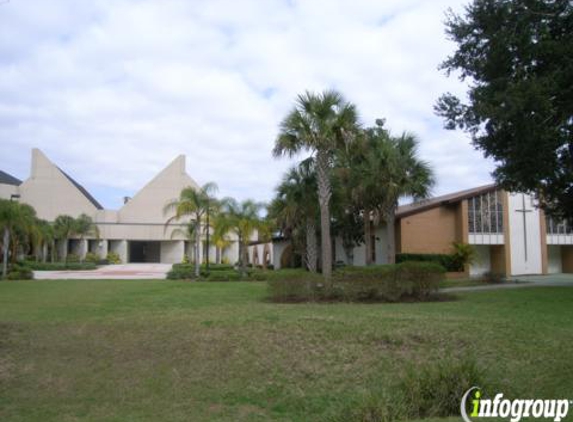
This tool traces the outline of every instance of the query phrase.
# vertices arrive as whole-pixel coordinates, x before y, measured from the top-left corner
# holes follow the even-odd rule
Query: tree
[[[457,50],[440,65],[448,73],[459,71],[461,80],[470,80],[467,104],[450,93],[443,95],[435,106],[436,113],[443,117],[448,129],[460,128],[470,134],[474,145],[496,161],[495,179],[503,187],[511,191],[531,192],[537,194],[541,204],[547,211],[561,217],[573,218],[573,3],[569,0],[474,0],[465,10],[465,15],[457,15],[450,11],[446,23],[446,33],[457,45]]]
[[[94,223],[91,217],[83,213],[75,219],[73,225],[73,234],[79,236],[80,240],[83,240],[85,236],[93,236],[99,239],[99,231],[98,227]],[[83,258],[80,259],[83,261]]]
[[[322,270],[325,280],[330,281],[332,270],[332,244],[330,232],[331,219],[330,212],[330,202],[332,194],[331,177],[331,167],[334,153],[337,149],[348,148],[357,130],[357,114],[355,106],[344,99],[341,94],[335,91],[326,91],[320,94],[316,94],[309,92],[298,96],[295,107],[285,118],[281,123],[279,134],[276,140],[273,155],[277,157],[284,155],[293,156],[302,151],[311,151],[314,155],[317,177],[317,191],[320,210]]]
[[[74,233],[75,229],[75,219],[68,215],[58,215],[54,221],[54,229],[55,239],[65,242],[67,242]],[[65,258],[66,263],[68,258],[67,249],[67,243],[66,245]]]
[[[246,200],[240,203],[232,198],[224,198],[220,203],[221,207],[220,212],[215,222],[215,234],[217,238],[233,231],[238,236],[239,250],[239,263],[241,274],[246,276],[246,268],[248,260],[248,246],[253,237],[258,230],[266,230],[265,222],[259,214],[265,205],[251,200]]]
[[[15,228],[20,222],[21,216],[19,208],[20,206],[17,202],[13,202],[8,200],[0,199],[0,227],[3,231],[3,238],[2,242],[3,256],[2,277],[6,279],[8,267],[8,259],[10,248],[10,242],[11,234]]]
[[[175,214],[167,220],[165,224],[165,228],[174,221],[178,221],[185,217],[190,217],[194,224],[195,244],[195,276],[200,277],[200,267],[201,259],[200,255],[201,229],[204,219],[208,214],[214,212],[217,206],[217,201],[213,195],[217,190],[217,185],[212,182],[208,182],[198,189],[191,187],[187,187],[182,190],[178,199],[169,202],[164,208],[164,214],[173,213]]]
[[[293,167],[286,173],[277,189],[277,198],[281,203],[283,217],[288,220],[288,224],[294,226],[303,225],[303,229],[305,234],[305,265],[310,272],[317,272],[318,253],[317,232],[316,222],[318,215],[317,184],[314,160],[310,159],[306,159],[297,166]]]
[[[378,162],[380,170],[379,178],[381,187],[380,196],[380,204],[377,210],[385,221],[387,229],[387,263],[395,264],[395,212],[401,197],[411,197],[416,201],[426,198],[430,195],[430,191],[435,182],[433,172],[428,164],[417,157],[417,138],[412,133],[404,133],[398,137],[382,135],[378,140],[378,146],[372,150],[373,161]]]

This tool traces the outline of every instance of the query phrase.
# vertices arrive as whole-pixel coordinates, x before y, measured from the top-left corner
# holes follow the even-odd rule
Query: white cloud
[[[439,183],[436,194],[486,183],[493,165],[472,149],[465,135],[441,129],[441,120],[432,113],[435,99],[445,91],[463,92],[463,85],[437,71],[437,66],[453,48],[445,39],[443,28],[444,12],[449,7],[460,10],[460,0],[423,1],[419,0],[373,2],[369,0],[256,1],[108,0],[95,2],[14,0],[0,7],[0,149],[2,169],[22,178],[28,177],[30,148],[38,146],[89,189],[110,208],[121,206],[120,197],[134,193],[178,154],[187,154],[189,174],[200,183],[217,181],[222,194],[268,200],[289,161],[273,159],[270,154],[279,122],[292,105],[296,95],[306,89],[337,88],[358,106],[365,124],[371,124],[376,117],[385,117],[392,131],[415,131],[421,140],[421,155],[435,167]]]

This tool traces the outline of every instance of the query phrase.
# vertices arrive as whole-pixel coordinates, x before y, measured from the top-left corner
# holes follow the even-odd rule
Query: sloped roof
[[[0,184],[2,184],[18,186],[22,183],[22,181],[7,173],[1,170],[0,171]]]
[[[401,206],[399,206],[396,212],[396,218],[401,218],[416,214],[424,211],[444,205],[450,205],[472,197],[496,190],[499,188],[494,184],[489,184],[483,186],[444,195],[437,197],[424,200]]]
[[[57,167],[60,172],[82,193],[98,210],[103,210],[103,206],[81,185],[69,175],[61,169],[62,168]]]

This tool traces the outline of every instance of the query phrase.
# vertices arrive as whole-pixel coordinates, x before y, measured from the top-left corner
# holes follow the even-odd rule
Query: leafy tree
[[[450,93],[443,95],[436,104],[436,112],[444,118],[448,129],[460,128],[469,133],[475,146],[497,162],[497,167],[494,173],[497,182],[507,190],[532,192],[537,194],[542,206],[549,212],[562,217],[573,218],[573,3],[569,0],[475,0],[467,6],[463,15],[457,15],[450,11],[446,24],[447,36],[457,44],[457,49],[441,66],[449,74],[458,70],[461,80],[469,80],[468,101],[464,102]]]
[[[217,201],[213,195],[217,190],[217,184],[210,182],[197,189],[190,187],[184,188],[181,192],[179,198],[169,202],[164,208],[164,214],[173,213],[175,214],[167,220],[165,224],[165,228],[174,221],[178,221],[185,217],[189,217],[194,224],[195,244],[195,276],[200,277],[200,266],[201,260],[199,247],[201,240],[201,229],[208,213],[214,213],[217,208]]]
[[[221,202],[220,212],[215,222],[215,230],[216,236],[222,236],[230,232],[234,232],[238,236],[239,250],[239,262],[241,274],[246,276],[246,269],[248,258],[248,247],[254,235],[260,230],[265,231],[267,228],[264,220],[259,215],[265,205],[251,200],[246,200],[240,203],[232,198],[224,198]]]
[[[352,140],[357,129],[357,113],[354,105],[345,101],[341,94],[335,91],[326,91],[319,94],[308,92],[298,96],[294,109],[285,118],[280,125],[280,129],[273,151],[275,158],[284,155],[293,156],[302,151],[311,151],[314,155],[317,177],[317,191],[320,210],[322,268],[324,277],[328,282],[331,278],[332,266],[332,244],[330,232],[331,219],[330,210],[330,202],[332,194],[331,177],[331,167],[335,151],[341,148],[347,148]]]

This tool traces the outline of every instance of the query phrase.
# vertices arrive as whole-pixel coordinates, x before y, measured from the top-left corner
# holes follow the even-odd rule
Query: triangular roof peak
[[[102,210],[103,206],[79,183],[67,173],[57,166],[38,148],[32,148],[31,178],[36,179],[47,176],[51,176],[53,169],[57,170],[98,210]]]
[[[167,202],[178,197],[183,188],[188,187],[199,188],[198,184],[186,173],[186,159],[185,155],[179,155],[152,179],[140,190],[120,209],[121,218],[124,222],[133,220],[157,223],[165,220],[163,209]]]

